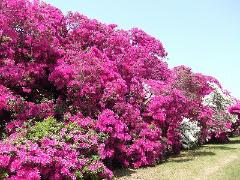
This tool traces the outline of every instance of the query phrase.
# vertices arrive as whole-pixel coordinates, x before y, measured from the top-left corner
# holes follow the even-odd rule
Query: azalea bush
[[[190,119],[184,118],[182,122],[181,123],[180,129],[181,133],[181,142],[184,149],[190,149],[196,147],[199,143],[199,138],[201,130],[201,129],[198,124],[198,121],[191,121]]]
[[[239,102],[235,102],[237,103],[229,107],[229,110],[228,108],[230,114],[237,116],[238,119],[232,124],[232,134],[234,135],[238,135],[239,137],[240,133],[240,104]]]
[[[225,142],[228,141],[228,133],[232,131],[232,125],[237,122],[237,116],[233,115],[228,112],[228,108],[233,105],[236,101],[229,93],[225,91],[218,85],[214,83],[209,82],[209,84],[213,89],[213,91],[208,95],[203,98],[203,104],[212,108],[213,110],[212,124],[210,128],[211,133],[212,135],[211,139],[215,141]]]
[[[210,76],[206,76],[198,73],[193,73],[190,68],[184,66],[180,66],[174,68],[175,77],[176,81],[174,85],[183,91],[185,96],[188,97],[188,113],[187,118],[197,120],[201,128],[200,143],[201,144],[208,141],[223,142],[227,142],[228,140],[229,133],[233,131],[232,124],[236,123],[237,119],[236,115],[231,115],[228,111],[229,107],[236,103],[236,99],[229,94],[221,85],[216,79]]]
[[[211,128],[212,122],[212,116],[213,112],[212,108],[202,103],[202,99],[213,91],[212,87],[209,85],[208,81],[212,81],[218,83],[217,80],[212,77],[206,76],[202,74],[192,72],[191,68],[184,66],[178,66],[173,69],[175,82],[174,83],[174,87],[180,89],[187,98],[188,102],[187,103],[188,108],[187,109],[186,115],[184,117],[188,119],[197,120],[201,129],[200,135],[199,138],[199,143],[202,144],[208,141],[211,137],[210,126]]]
[[[17,128],[15,132],[3,139],[0,145],[1,152],[0,155],[0,160],[1,174],[2,178],[13,179],[67,179],[81,179],[94,178],[101,179],[105,178],[110,180],[112,176],[111,170],[107,169],[102,160],[99,153],[99,149],[104,145],[103,143],[107,136],[102,133],[98,133],[89,127],[87,128],[76,123],[69,123],[65,124],[57,121],[54,118],[50,117],[40,122],[29,121],[24,123],[21,128]]]
[[[184,144],[183,137],[188,128],[182,124],[184,117],[196,121],[200,129],[197,142],[201,144],[212,138],[213,132],[217,135],[228,132],[232,116],[226,113],[227,105],[221,105],[221,112],[211,105],[202,102],[204,97],[210,97],[215,90],[209,82],[222,86],[215,78],[192,72],[190,68],[181,66],[170,69],[166,62],[167,53],[161,42],[138,28],[127,30],[118,29],[116,24],[105,24],[87,17],[79,13],[69,12],[66,16],[58,9],[42,1],[16,0],[1,0],[0,5],[1,9],[0,18],[0,107],[1,133],[2,139],[0,143],[1,155],[1,175],[10,179],[47,179],[105,178],[112,179],[111,168],[120,166],[138,168],[143,166],[154,165],[174,154],[179,154]],[[222,112],[226,114],[225,119],[220,127],[217,123]],[[188,141],[194,140],[189,136]]]

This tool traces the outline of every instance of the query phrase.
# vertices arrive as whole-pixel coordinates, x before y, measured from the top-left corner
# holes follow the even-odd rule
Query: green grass
[[[148,180],[189,180],[196,179],[207,180],[240,180],[240,137],[235,138],[231,138],[230,143],[226,144],[211,144],[205,145],[200,148],[193,150],[184,151],[179,155],[175,157],[172,157],[165,162],[154,167],[141,168],[137,170],[127,169],[120,169],[115,171],[116,179],[129,180],[133,180],[137,179]]]

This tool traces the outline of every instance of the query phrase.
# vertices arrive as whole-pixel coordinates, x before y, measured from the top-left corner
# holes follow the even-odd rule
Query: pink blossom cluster
[[[234,123],[232,125],[232,132],[235,134],[240,135],[240,102],[237,102],[236,104],[230,107],[229,106],[229,111],[230,113],[238,116],[238,120]]]
[[[118,28],[113,24],[104,24],[80,14],[71,12],[65,15],[57,8],[38,0],[1,0],[0,9],[0,104],[1,135],[6,137],[0,142],[0,169],[10,179],[38,179],[42,178],[63,179],[74,179],[78,177],[89,178],[112,178],[110,169],[115,166],[136,167],[154,165],[173,154],[177,154],[182,150],[180,126],[183,119],[187,118],[198,122],[201,128],[200,137],[198,144],[204,144],[208,139],[221,138],[228,138],[229,129],[234,129],[227,119],[221,123],[214,119],[216,113],[215,109],[202,103],[202,99],[214,91],[209,82],[215,83],[222,88],[219,82],[215,78],[192,72],[190,68],[184,66],[180,66],[170,69],[165,61],[167,54],[161,42],[140,29],[134,28],[126,31]],[[36,138],[28,138],[29,133],[37,123],[42,122],[49,117],[54,117],[61,128],[50,135]],[[66,131],[67,124],[78,124],[70,131]],[[26,126],[29,122],[33,127]],[[219,113],[225,115],[223,110]]]
[[[230,107],[229,106],[229,111],[231,114],[235,114],[238,115],[238,119],[240,120],[240,102],[239,102],[234,105]]]
[[[6,174],[7,179],[11,180],[20,179],[32,180],[41,179],[54,179],[52,180],[88,178],[91,176],[100,179],[102,178],[111,179],[112,175],[111,171],[105,166],[101,160],[98,149],[103,146],[104,138],[105,138],[103,134],[99,134],[90,127],[86,129],[75,123],[69,123],[65,124],[56,122],[53,118],[48,118],[43,121],[43,123],[50,122],[51,126],[46,134],[41,135],[41,130],[36,129],[40,127],[44,128],[44,126],[39,126],[34,127],[34,123],[25,123],[23,126],[3,140],[0,145],[0,164],[1,172]]]

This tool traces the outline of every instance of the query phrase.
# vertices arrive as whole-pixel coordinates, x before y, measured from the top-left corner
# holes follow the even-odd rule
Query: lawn
[[[193,150],[184,151],[179,155],[175,157],[172,157],[165,162],[159,165],[152,167],[142,168],[137,170],[127,169],[120,169],[115,171],[116,179],[123,180],[134,180],[138,179],[147,180],[176,180],[174,179],[183,180],[190,180],[194,179],[196,180],[200,179],[209,180],[240,180],[240,137],[235,138],[231,138],[230,143],[226,144],[209,144],[205,145],[200,148]]]

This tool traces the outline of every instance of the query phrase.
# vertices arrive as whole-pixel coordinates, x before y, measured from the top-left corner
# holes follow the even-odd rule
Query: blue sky
[[[86,0],[44,0],[59,8],[65,13],[68,11],[77,11],[91,18],[107,23],[116,23],[120,28],[127,29],[134,27],[142,28],[144,31],[162,41],[168,53],[168,63],[170,67],[183,64],[192,67],[194,72],[199,72],[216,77],[223,85],[227,89],[236,97],[240,99],[240,1],[236,0],[146,0]]]

